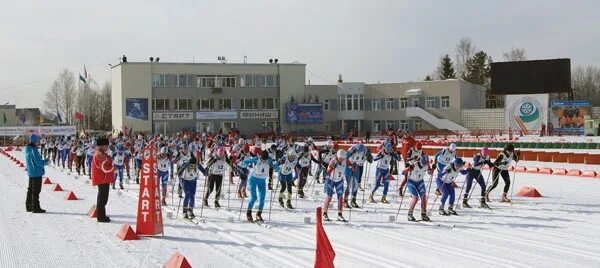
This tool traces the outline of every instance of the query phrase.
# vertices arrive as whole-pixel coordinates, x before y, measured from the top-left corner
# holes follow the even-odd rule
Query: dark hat
[[[103,137],[99,137],[96,141],[96,145],[99,146],[105,146],[109,145],[109,140],[107,138]]]

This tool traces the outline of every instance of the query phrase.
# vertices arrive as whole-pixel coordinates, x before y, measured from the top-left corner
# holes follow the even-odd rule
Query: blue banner
[[[319,103],[309,103],[305,104],[297,103],[286,103],[286,123],[322,123],[323,119],[323,105]]]
[[[552,101],[552,112],[550,118],[550,126],[556,131],[564,133],[576,133],[583,134],[584,130],[584,124],[586,117],[592,117],[591,103],[585,100],[573,101],[564,101],[560,100],[558,101]]]
[[[589,101],[585,100],[582,100],[578,101],[552,101],[552,107],[556,107],[573,106],[580,107],[591,106],[591,104]]]
[[[143,120],[148,120],[148,99],[146,98],[127,98],[126,101],[126,118],[130,119]]]

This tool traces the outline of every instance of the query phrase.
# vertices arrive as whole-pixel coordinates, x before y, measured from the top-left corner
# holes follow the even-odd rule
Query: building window
[[[382,129],[381,130],[382,122],[380,121],[373,121],[372,130],[372,131],[376,132],[380,132]]]
[[[423,126],[422,125],[422,120],[417,120],[413,121],[415,122],[415,130],[417,131],[422,130]]]
[[[420,107],[419,103],[419,99],[418,98],[414,98],[413,100],[412,98],[413,106],[414,107]]]
[[[426,97],[425,104],[426,108],[431,109],[435,108],[435,97]]]
[[[213,123],[211,122],[197,122],[196,125],[196,132],[201,132],[199,133],[208,132],[213,132],[214,130]]]
[[[392,98],[387,98],[386,101],[386,110],[392,110],[394,109],[393,105],[394,99]]]
[[[241,75],[240,78],[240,86],[243,87],[256,87],[255,75]]]
[[[386,124],[386,129],[389,130],[394,130],[395,126],[394,122],[392,121],[387,121]]]
[[[152,102],[152,110],[155,111],[164,111],[169,110],[169,100],[167,99],[153,99]]]
[[[264,75],[263,78],[263,87],[277,87],[279,83],[277,75]]]
[[[152,77],[152,86],[155,87],[166,87],[167,74],[153,74]]]
[[[211,88],[215,87],[215,76],[198,76],[197,79],[197,86],[200,88]]]
[[[232,99],[219,99],[219,110],[232,110]]]
[[[278,99],[276,98],[263,98],[262,101],[262,109],[269,110],[273,110],[278,109]]]
[[[329,100],[324,100],[324,104],[323,107],[324,111],[329,111]]]
[[[164,135],[169,134],[169,126],[168,122],[157,122],[155,123],[154,124],[154,133],[157,134],[162,134]]]
[[[346,109],[346,95],[344,94],[340,95],[338,95],[339,111],[345,111]]]
[[[449,108],[450,106],[449,100],[449,96],[442,96],[441,99],[441,108]]]
[[[400,120],[400,129],[405,130],[405,131],[408,130],[408,124],[407,120]]]
[[[249,98],[243,98],[245,99],[240,99],[240,109],[243,110],[251,110],[258,109],[258,99],[254,98],[255,99]]]
[[[175,75],[175,86],[178,87],[191,87],[191,83],[192,85],[191,79],[192,79],[190,75]]]
[[[359,97],[359,110],[362,110],[360,111],[364,110],[364,95],[360,94]]]
[[[347,95],[346,96],[346,107],[348,111],[354,110],[353,103],[353,95],[349,94]]]
[[[237,128],[237,123],[233,121],[228,121],[230,122],[222,122],[222,127],[223,133],[225,133],[230,132],[228,131],[234,128]]]
[[[271,132],[269,131],[275,132],[277,131],[278,123],[275,121],[265,121],[260,125],[263,127],[263,131],[266,132]]]
[[[380,99],[373,99],[372,102],[372,110],[382,110]]]
[[[178,111],[185,110],[192,110],[192,99],[175,99],[174,102],[174,110],[180,110]]]
[[[201,98],[197,100],[197,104],[198,110],[213,110],[214,108],[214,99],[210,98]]]
[[[217,77],[216,80],[216,87],[222,87],[227,88],[236,87],[236,77],[234,76],[228,76],[226,77]]]
[[[406,108],[408,105],[408,98],[400,98],[399,104],[399,108],[402,109],[406,109]]]

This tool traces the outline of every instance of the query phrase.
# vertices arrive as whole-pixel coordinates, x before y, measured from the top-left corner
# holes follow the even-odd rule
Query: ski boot
[[[468,200],[466,196],[463,200],[462,204],[463,208],[470,208],[472,207],[468,204]]]
[[[428,217],[426,212],[422,212],[421,215],[422,222],[423,221],[427,221],[427,222],[431,221],[429,217]]]
[[[163,206],[167,206],[166,198],[164,196],[162,199],[162,204]]]
[[[244,198],[248,198],[245,188],[244,190],[243,188],[242,193],[242,197]]]
[[[195,216],[193,212],[193,208],[188,208],[188,217],[191,219],[195,218]]]
[[[256,221],[260,222],[264,222],[264,219],[262,217],[262,211],[259,210],[256,215]]]
[[[203,204],[205,207],[209,207],[208,200],[209,199],[203,199]]]
[[[178,196],[180,199],[183,198],[182,191],[181,187],[180,189],[179,187],[177,191]]]
[[[285,207],[284,200],[283,202],[283,198],[281,195],[278,199],[279,203],[281,207]]]
[[[444,210],[444,206],[442,205],[440,205],[439,208],[439,214],[445,216],[449,216],[450,214]]]
[[[248,221],[250,222],[254,222],[254,220],[252,216],[252,210],[248,209],[246,214],[247,218]]]
[[[124,190],[124,187],[122,182],[121,181],[119,185],[121,190]]]
[[[487,204],[485,200],[485,197],[482,197],[480,201],[480,206],[481,208],[490,209],[490,208]]]
[[[360,184],[358,186],[358,190],[363,191],[364,191],[364,190]]]
[[[451,215],[453,215],[458,216],[458,215],[454,209],[453,210],[453,205],[450,205],[448,209],[448,213]]]
[[[504,193],[502,197],[502,202],[505,203],[511,203],[511,200],[508,198],[506,193]]]
[[[346,199],[345,201],[344,199],[344,207],[346,208],[350,208],[351,207]]]
[[[343,222],[347,222],[345,218],[343,216],[342,212],[338,212],[337,219],[339,221]]]
[[[442,195],[441,191],[438,189],[436,189],[435,194],[438,195]]]
[[[268,184],[268,190],[271,191],[273,190],[272,184],[270,181]]]
[[[242,199],[243,197],[241,190],[237,191],[237,198]]]
[[[369,202],[372,203],[377,203],[374,198],[372,194],[369,196]]]
[[[112,189],[115,190],[116,190],[115,183],[112,183]]]
[[[403,187],[400,187],[399,190],[399,195],[402,197],[404,197]]]
[[[214,207],[216,208],[220,208],[221,207],[218,201],[216,199],[214,202]]]
[[[305,196],[303,190],[304,189],[298,189],[298,193],[297,193],[299,198],[303,198],[301,199],[305,198]]]
[[[185,219],[189,219],[187,212],[189,210],[187,208],[183,208],[183,218]]]
[[[328,216],[327,212],[323,212],[322,215],[322,220],[325,221],[329,221],[327,222],[331,221],[329,217]]]
[[[385,204],[389,204],[388,199],[387,201],[386,196],[382,196],[381,201],[381,202]]]
[[[294,209],[291,203],[291,201],[289,198],[286,203],[286,207],[289,209]]]
[[[408,221],[410,221],[415,222],[416,220],[416,219],[413,215],[413,210],[409,210],[408,215]]]
[[[489,193],[490,192],[486,192],[485,195],[485,202],[492,202],[490,200]]]
[[[351,200],[351,204],[352,208],[360,208],[356,202],[356,197],[353,197]]]

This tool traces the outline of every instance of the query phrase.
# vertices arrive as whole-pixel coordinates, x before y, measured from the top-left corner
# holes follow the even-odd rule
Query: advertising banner
[[[240,111],[240,119],[274,119],[278,118],[278,111]]]
[[[541,131],[541,124],[545,124],[548,120],[548,94],[530,94],[528,95],[506,95],[505,122],[507,130],[510,126],[515,131],[523,131],[523,134],[528,135],[530,131]]]
[[[196,112],[196,119],[198,120],[207,119],[205,120],[216,119],[237,119],[237,112],[235,111],[227,111],[223,112]]]
[[[194,118],[194,113],[192,112],[156,112],[154,113],[153,114],[153,120],[193,120]]]
[[[146,98],[127,98],[126,101],[126,118],[130,119],[139,120],[144,120],[144,121],[148,120],[148,99]]]
[[[29,135],[32,133],[48,136],[67,136],[76,135],[76,126],[24,126],[26,127],[20,126],[15,127],[0,127],[0,136],[18,136]]]
[[[323,119],[323,105],[319,103],[310,103],[306,104],[294,103],[286,103],[286,123],[322,123]]]
[[[138,204],[136,228],[136,233],[141,236],[153,236],[163,233],[163,226],[161,202],[157,170],[157,150],[153,140],[149,145],[144,148],[142,156],[142,166],[140,176],[140,184]]]
[[[551,107],[552,111],[550,118],[554,131],[558,131],[561,133],[578,133],[583,134],[584,130],[586,116],[592,116],[592,104],[588,101],[552,101]]]

